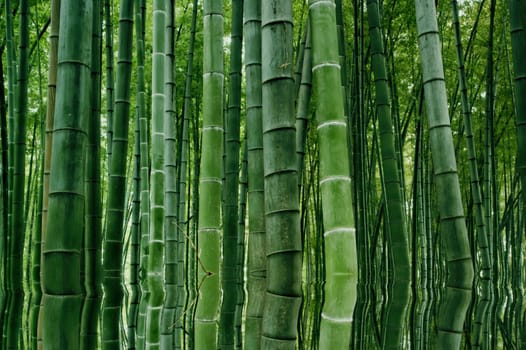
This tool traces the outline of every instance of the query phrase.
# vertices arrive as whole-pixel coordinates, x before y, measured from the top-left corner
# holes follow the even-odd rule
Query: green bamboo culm
[[[140,185],[141,181],[140,174],[140,129],[139,106],[136,104],[136,110],[134,136],[134,146],[133,150],[134,154],[133,165],[133,189],[131,222],[132,222],[130,237],[130,250],[129,285],[130,292],[129,299],[129,304],[127,316],[127,349],[136,349],[136,338],[137,320],[140,297],[139,278],[140,232]]]
[[[30,339],[30,344],[31,348],[37,348],[40,337],[41,339],[38,323],[39,325],[39,320],[42,297],[42,290],[40,278],[41,276],[41,258],[42,236],[42,211],[37,214],[35,226],[32,236],[31,265],[30,269],[31,273],[31,297],[30,295],[31,304],[29,316]],[[37,210],[43,208],[43,181],[38,182],[37,203]],[[43,174],[45,159],[45,151],[44,149],[39,162],[40,163],[39,178],[43,179]],[[40,139],[41,145],[45,144],[45,121],[41,120]],[[39,76],[40,74],[40,65],[39,67]],[[0,330],[2,327],[0,321]]]
[[[144,349],[144,337],[140,338],[141,331],[144,319],[140,317],[141,304],[144,310],[146,295],[144,287],[145,283],[144,272],[141,268],[142,254],[143,245],[144,225],[149,223],[143,217],[144,200],[143,185],[148,183],[148,169],[146,165],[146,173],[143,172],[143,166],[144,158],[148,158],[143,152],[148,152],[142,149],[142,134],[145,134],[143,123],[145,118],[144,67],[144,44],[142,36],[142,17],[140,0],[134,0],[134,17],[136,48],[136,79],[137,89],[136,94],[135,135],[134,154],[135,152],[134,171],[133,221],[131,242],[130,271],[130,287],[131,291],[130,302],[130,306],[128,312],[127,349]],[[149,211],[148,203],[147,207]]]
[[[101,95],[101,87],[102,23],[100,0],[93,0],[92,52],[91,69],[91,116],[88,123],[88,134],[85,187],[86,195],[85,227],[84,242],[84,289],[86,294],[82,311],[81,332],[81,350],[97,349],[99,342],[99,333],[98,328],[99,322],[100,306],[102,299],[102,262],[101,258],[102,232],[101,173],[100,153]]]
[[[261,0],[244,0],[244,23],[246,94],[246,121],[248,169],[248,220],[249,230],[247,246],[247,298],[244,348],[256,350],[260,348],[261,328],[266,282],[266,269],[264,203],[263,150],[262,115],[261,61]]]
[[[91,60],[92,37],[90,28],[93,22],[91,1],[72,1],[62,0],[60,10],[60,25],[58,53],[57,89],[51,161],[51,174],[49,188],[49,201],[46,240],[43,250],[42,271],[43,305],[42,325],[43,349],[80,349],[80,316],[83,301],[81,279],[81,260],[85,199],[84,183],[85,151],[87,140],[87,127],[91,112],[90,108]]]
[[[245,302],[244,280],[245,252],[245,231],[246,216],[248,181],[248,152],[245,131],[245,136],[242,148],[242,158],[239,185],[239,203],[237,247],[238,251],[236,267],[236,279],[237,297],[234,322],[235,336],[235,345],[236,349],[243,349],[243,342],[244,338],[243,327],[243,310]]]
[[[5,284],[5,298],[3,308],[0,312],[2,312],[2,335],[1,344],[7,344],[9,322],[5,322],[8,320],[8,312],[13,296],[13,285],[11,282],[11,276],[9,271],[11,259],[10,246],[9,246],[12,222],[12,196],[13,176],[14,128],[10,127],[7,131],[8,154],[7,171],[8,174],[6,187],[7,191],[3,194],[8,198],[2,202],[8,206],[4,209],[7,214],[7,221],[4,226],[3,235],[4,253],[2,257],[4,265],[3,271],[5,279],[1,282]],[[15,56],[13,18],[11,0],[6,0],[4,4],[5,8],[6,45],[7,71],[7,111],[7,125],[14,125],[16,98],[15,100],[16,78],[16,67]]]
[[[104,293],[102,312],[102,330],[101,339],[103,349],[119,349],[121,340],[120,324],[123,293],[122,281],[123,237],[126,183],[130,98],[130,85],[132,64],[133,14],[133,0],[125,0],[120,2],[118,59],[116,79],[115,102],[115,110],[113,124],[112,153],[109,170],[108,190],[105,234],[103,246],[103,263],[104,275],[103,279]]]
[[[160,345],[160,322],[162,307],[164,299],[163,273],[164,253],[164,179],[165,175],[164,168],[164,108],[165,94],[164,77],[165,55],[164,51],[165,43],[165,22],[166,14],[165,1],[159,0],[153,0],[153,41],[152,64],[152,96],[151,139],[152,143],[151,150],[151,173],[150,204],[149,252],[147,266],[147,279],[149,295],[145,327],[146,349],[158,349]]]
[[[1,172],[0,181],[2,188],[0,191],[0,200],[3,204],[0,208],[0,329],[4,335],[3,329],[5,316],[5,312],[4,312],[7,299],[7,280],[5,275],[6,251],[7,236],[6,232],[8,227],[7,222],[7,168],[7,112],[5,102],[5,90],[3,82],[0,85],[0,126],[2,155],[1,164],[2,169]],[[3,70],[3,63],[0,59],[0,70]],[[0,338],[1,342],[3,335]]]
[[[225,200],[224,207],[223,223],[224,227],[223,244],[222,279],[222,286],[223,294],[219,327],[219,346],[223,349],[233,349],[235,336],[234,323],[238,291],[235,287],[237,278],[237,258],[240,253],[237,246],[238,236],[238,213],[240,133],[241,85],[242,50],[243,14],[243,0],[232,0],[232,28],[231,35],[228,106],[225,121],[226,136],[225,145],[225,172],[224,195]]]
[[[304,58],[301,69],[300,82],[298,92],[296,112],[296,148],[297,158],[298,180],[298,186],[300,193],[302,187],[303,179],[305,154],[306,154],[307,129],[309,122],[311,96],[312,94],[312,68],[310,23],[309,23],[306,28],[307,33],[305,37],[304,52],[303,54]]]
[[[514,71],[515,109],[517,130],[518,156],[517,154],[518,169],[523,189],[526,189],[526,97],[526,67],[523,62],[526,58],[526,16],[524,12],[526,9],[526,1],[522,0],[509,0],[508,3],[510,15],[510,23],[513,65]],[[522,190],[522,194],[523,202],[526,203],[526,190]]]
[[[221,207],[223,166],[222,162],[223,146],[223,100],[224,78],[223,37],[223,0],[205,0],[203,4],[204,43],[203,52],[203,112],[202,145],[199,184],[199,209],[197,247],[198,271],[198,297],[194,319],[194,327],[195,349],[200,350],[217,349],[217,325],[219,313],[221,294],[219,274],[221,257]]]
[[[386,302],[383,319],[385,323],[382,330],[382,349],[402,349],[404,336],[406,328],[405,321],[410,299],[411,273],[409,258],[409,245],[403,198],[403,188],[400,177],[398,160],[395,137],[391,112],[390,91],[389,87],[379,4],[378,0],[367,0],[367,12],[371,42],[371,63],[374,76],[376,108],[378,115],[378,122],[381,162],[383,177],[383,190],[386,203],[388,228],[386,231],[388,247],[388,274]]]
[[[25,212],[24,208],[25,176],[26,124],[28,94],[27,90],[28,84],[29,16],[29,0],[21,0],[19,6],[20,19],[19,24],[19,43],[18,70],[16,88],[16,102],[14,123],[10,125],[14,128],[13,143],[13,189],[11,201],[12,209],[12,224],[9,229],[10,237],[8,248],[10,256],[9,273],[9,279],[12,291],[6,319],[7,323],[7,349],[15,349],[22,345],[22,312],[24,296],[23,281],[23,256],[25,233]]]
[[[60,13],[60,0],[53,0],[51,3],[51,18],[49,40],[50,49],[49,50],[49,60],[48,83],[47,100],[46,119],[44,169],[43,179],[42,222],[42,228],[40,254],[41,266],[43,257],[42,250],[45,244],[46,237],[47,219],[49,196],[50,169],[51,165],[51,155],[55,106],[57,71],[57,64],[58,44]],[[39,350],[42,346],[42,302],[40,302],[40,308],[38,317],[37,344]],[[40,272],[42,279],[42,272]]]
[[[524,64],[526,57],[526,1],[522,0],[509,0],[508,3],[510,15],[510,23],[512,54],[513,62],[514,83],[515,99],[515,115],[517,135],[517,164],[522,190],[522,216],[525,217],[526,207],[526,108],[526,68]],[[519,334],[522,347],[526,347],[526,335],[523,329]],[[520,280],[521,276],[520,272],[514,271],[514,279]],[[518,321],[518,330],[521,327]],[[521,244],[517,244],[519,250]],[[524,327],[524,321],[522,321],[522,327]],[[519,295],[518,304],[521,300]]]
[[[198,0],[193,0],[192,9],[192,14],[189,44],[187,55],[183,113],[181,147],[181,154],[178,171],[179,187],[178,219],[177,236],[177,266],[176,277],[177,281],[176,298],[176,308],[174,325],[175,331],[175,335],[174,346],[176,350],[184,349],[184,332],[191,332],[183,327],[186,311],[184,306],[188,296],[185,287],[190,282],[185,279],[185,245],[191,246],[185,236],[187,224],[187,179],[189,156],[189,139],[190,119],[192,108],[192,82],[194,58],[195,38],[196,34],[198,7]],[[187,272],[190,268],[186,266]]]
[[[491,302],[492,295],[491,292],[492,284],[490,275],[491,269],[491,258],[488,241],[487,230],[483,216],[484,210],[482,202],[482,198],[475,144],[472,130],[471,115],[471,107],[468,95],[467,80],[464,62],[464,52],[462,45],[459,18],[458,2],[453,0],[452,3],[453,22],[455,33],[457,59],[459,74],[459,85],[461,96],[462,110],[464,126],[466,137],[466,144],[468,153],[471,188],[475,224],[476,228],[476,246],[480,256],[480,261],[477,265],[476,283],[481,287],[474,289],[479,292],[474,304],[474,319],[472,323],[471,339],[472,347],[481,347],[484,340],[484,336],[487,332],[487,310]]]
[[[165,243],[164,280],[166,293],[161,318],[161,349],[173,350],[175,344],[174,333],[177,286],[177,278],[176,274],[177,268],[177,216],[178,212],[176,158],[176,126],[174,66],[175,61],[174,44],[174,0],[166,0],[165,40],[164,90],[165,95],[164,104],[164,170],[165,174],[164,187],[164,207]]]
[[[113,4],[113,0],[104,0],[104,14],[105,36],[105,53],[106,59],[105,63],[106,67],[106,104],[107,126],[107,131],[106,133],[107,143],[106,149],[108,177],[109,175],[112,152],[113,124],[114,106],[115,99],[114,94],[114,61],[113,38],[113,19],[112,21]]]
[[[465,317],[471,300],[473,279],[474,275],[469,243],[462,203],[452,135],[449,116],[440,42],[434,0],[415,0],[416,14],[419,46],[422,64],[425,103],[428,120],[431,154],[433,158],[434,179],[436,186],[438,208],[440,215],[440,236],[446,261],[446,268],[445,291],[439,304],[436,325],[436,333],[433,337],[433,349],[460,349]]]
[[[261,17],[262,59],[262,120],[264,160],[265,217],[266,231],[267,280],[262,325],[261,349],[295,349],[298,335],[297,328],[301,299],[302,244],[300,230],[300,219],[296,161],[294,99],[295,87],[293,76],[293,26],[292,1],[284,0],[262,1]]]
[[[338,48],[338,39],[336,25],[335,3],[332,1],[310,0],[309,7],[312,42],[312,59],[313,87],[316,98],[316,114],[320,154],[319,176],[322,204],[325,250],[325,275],[324,302],[321,317],[319,349],[343,349],[349,347],[353,312],[356,301],[357,274],[358,270],[354,222],[351,198],[351,186],[348,161],[347,132],[347,125],[345,121]]]
[[[149,187],[150,160],[149,153],[148,118],[146,110],[145,73],[144,69],[145,59],[145,38],[144,24],[146,13],[146,4],[145,0],[134,0],[136,42],[137,58],[137,93],[136,102],[138,106],[136,118],[139,118],[140,158],[140,235],[140,272],[139,279],[141,298],[140,297],[137,319],[136,339],[136,349],[143,350],[145,346],[145,332],[146,312],[149,294],[146,276],[148,256],[149,222],[150,214]]]

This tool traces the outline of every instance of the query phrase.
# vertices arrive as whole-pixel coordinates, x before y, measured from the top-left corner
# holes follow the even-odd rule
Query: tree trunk
[[[436,327],[437,334],[434,335],[434,349],[458,349],[460,345],[466,312],[471,300],[473,277],[473,268],[466,226],[464,216],[448,109],[440,43],[434,2],[427,0],[416,0],[416,15],[423,74],[425,101],[428,118],[430,144],[440,217],[440,236],[446,261],[446,288],[438,307],[438,311]]]
[[[87,128],[90,114],[90,95],[91,73],[90,69],[92,41],[91,31],[84,29],[92,26],[92,3],[88,1],[61,1],[57,83],[57,92],[51,160],[51,174],[49,188],[49,202],[46,241],[43,251],[42,271],[43,303],[42,325],[43,329],[43,349],[80,349],[80,318],[82,303],[81,256],[84,221],[85,195],[84,184],[85,152]]]

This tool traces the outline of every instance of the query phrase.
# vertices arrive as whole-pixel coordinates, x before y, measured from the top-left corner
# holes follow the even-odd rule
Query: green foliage
[[[524,180],[522,47],[524,28],[524,2],[461,1],[457,16],[451,15],[451,2],[425,2],[438,19],[430,33],[419,35],[413,2],[311,1],[311,39],[308,35],[309,1],[243,1],[244,45],[239,41],[239,2],[185,0],[175,3],[174,39],[166,36],[152,1],[136,0],[134,16],[129,1],[106,1],[92,10],[104,10],[102,43],[91,37],[92,19],[72,22],[73,13],[66,15],[61,52],[70,51],[61,64],[59,121],[43,126],[44,108],[54,109],[53,50],[56,34],[50,27],[51,2],[4,0],[0,28],[7,35],[0,42],[7,117],[0,135],[3,147],[1,201],[4,212],[0,238],[6,251],[2,258],[2,295],[7,304],[25,304],[12,322],[4,322],[2,343],[29,347],[30,329],[34,340],[44,335],[42,345],[92,348],[100,338],[109,347],[157,347],[161,331],[169,349],[233,347],[232,310],[242,304],[230,291],[240,286],[234,264],[244,263],[245,310],[236,325],[249,349],[274,347],[335,348],[341,343],[356,349],[458,347],[518,348],[526,342],[523,315]],[[233,218],[240,200],[235,180],[239,171],[238,129],[247,134],[247,230]],[[101,316],[96,312],[101,264],[105,265],[106,306]],[[421,67],[418,42],[432,42],[437,34],[442,38]],[[59,141],[54,147],[54,169],[50,174],[51,135],[54,128]],[[105,223],[105,253],[100,255],[98,225]],[[134,181],[140,164],[140,189],[132,187],[131,165],[135,155]],[[38,214],[41,210],[44,246],[39,254]],[[101,72],[101,87],[91,87],[90,71]],[[164,53],[165,40],[174,45],[174,65]],[[84,2],[63,2],[63,9],[79,10]],[[90,60],[96,49],[107,51],[100,62]],[[39,290],[44,294],[44,310],[38,310]],[[23,6],[29,4],[28,20],[21,21]],[[137,106],[127,115],[131,98]],[[23,66],[27,47],[27,78]],[[483,188],[477,191],[475,172]],[[42,291],[38,283],[42,261]],[[459,80],[458,61],[465,76]],[[170,311],[160,315],[162,303]],[[471,267],[477,272],[472,286]],[[312,72],[314,95],[310,99]],[[44,175],[38,170],[43,159]]]

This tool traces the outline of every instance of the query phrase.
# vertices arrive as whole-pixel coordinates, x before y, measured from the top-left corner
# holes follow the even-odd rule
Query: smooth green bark
[[[524,63],[526,56],[526,2],[523,0],[509,0],[508,3],[510,15],[510,25],[513,65],[515,100],[515,115],[517,135],[517,166],[521,184],[522,192],[522,208],[521,213],[523,217],[526,210],[526,191],[524,190],[526,187],[526,97],[526,69]],[[522,324],[518,324],[518,329],[524,326],[524,312],[519,308],[517,314]],[[526,345],[526,332],[522,331],[518,336],[520,343],[523,347]],[[521,271],[514,271],[514,279],[521,279]],[[524,228],[524,222],[519,223],[520,227]],[[521,301],[521,295],[517,299]],[[518,245],[520,250],[520,243]]]
[[[137,64],[136,71],[137,83],[135,117],[134,172],[133,222],[131,243],[130,272],[130,286],[131,290],[130,305],[128,312],[127,349],[144,349],[144,343],[144,321],[140,311],[144,310],[146,295],[144,287],[145,283],[144,272],[142,268],[144,244],[143,240],[145,228],[148,224],[148,220],[144,218],[145,204],[148,194],[143,192],[143,187],[148,184],[148,150],[143,150],[143,139],[146,135],[145,122],[144,62],[143,19],[143,10],[141,6],[141,0],[134,0],[135,47]],[[147,213],[150,206],[146,203]],[[146,167],[145,172],[142,167]],[[144,317],[145,312],[141,312]]]
[[[133,157],[133,179],[132,210],[129,255],[130,253],[129,274],[129,303],[127,317],[127,328],[126,332],[127,338],[127,349],[136,349],[136,344],[137,324],[139,304],[141,296],[139,284],[140,246],[141,233],[140,230],[140,220],[141,216],[140,209],[140,188],[141,184],[140,171],[140,128],[139,107],[137,103],[136,108],[135,121]]]
[[[84,30],[92,27],[92,1],[66,1],[62,0],[60,11],[60,29],[58,49],[57,93],[53,137],[47,230],[42,265],[43,309],[42,323],[43,329],[43,349],[80,349],[80,316],[82,304],[81,259],[85,200],[84,183],[85,151],[87,127],[91,112],[89,107],[90,95],[91,30]]]
[[[218,323],[221,294],[220,284],[221,244],[222,231],[221,226],[221,205],[223,169],[222,159],[223,149],[223,88],[224,84],[223,61],[223,2],[219,0],[205,0],[203,6],[204,21],[203,74],[203,110],[202,147],[199,183],[199,215],[197,244],[198,274],[198,297],[194,319],[195,329],[195,350],[215,349],[217,344]]]
[[[437,349],[458,349],[460,346],[466,313],[471,299],[473,279],[473,267],[462,203],[452,135],[449,118],[441,50],[434,2],[427,0],[416,0],[416,17],[423,76],[425,105],[428,118],[428,123],[431,153],[433,160],[433,167],[434,179],[437,192],[437,202],[440,215],[440,239],[442,243],[445,257],[445,290],[438,306],[438,312],[436,324],[436,332],[433,336],[433,347]]]
[[[177,285],[176,271],[177,267],[177,217],[178,211],[176,165],[176,124],[174,66],[175,62],[174,49],[174,0],[166,1],[165,42],[164,90],[165,95],[164,104],[164,170],[165,174],[164,191],[164,211],[165,243],[164,280],[166,293],[161,318],[161,348],[170,350],[174,348],[175,317]]]
[[[248,223],[249,227],[247,253],[247,299],[244,348],[256,350],[260,348],[261,326],[263,310],[266,280],[266,262],[264,206],[263,148],[262,117],[261,64],[261,0],[244,0],[244,7],[245,74],[246,78],[246,107],[248,174]]]
[[[175,336],[174,345],[177,350],[183,348],[184,342],[184,331],[190,331],[183,328],[183,321],[185,317],[185,311],[184,306],[187,299],[187,292],[184,285],[188,283],[185,279],[185,245],[191,246],[190,242],[187,242],[187,237],[186,233],[188,225],[187,224],[187,178],[189,158],[189,141],[190,119],[192,108],[192,84],[194,56],[198,2],[197,0],[193,0],[192,10],[191,31],[187,59],[185,86],[181,148],[181,155],[179,163],[178,175],[179,183],[178,223],[177,232],[177,266],[176,277],[177,281],[176,298],[176,308],[174,324],[175,332]],[[190,269],[186,264],[186,272]]]
[[[149,293],[145,327],[146,349],[158,349],[160,345],[160,324],[161,312],[165,293],[163,283],[164,243],[164,183],[165,179],[164,164],[164,103],[165,99],[164,84],[165,51],[164,53],[165,39],[166,2],[161,0],[155,0],[153,4],[152,90],[151,144],[150,206],[149,251],[147,267],[147,280]]]
[[[108,196],[106,206],[106,223],[103,250],[104,257],[103,262],[104,275],[103,279],[104,295],[102,308],[102,349],[119,349],[121,340],[120,323],[123,294],[122,275],[125,197],[126,192],[127,160],[130,99],[130,85],[132,64],[133,14],[133,0],[125,0],[120,2],[118,55],[115,96],[115,110],[113,123],[112,150],[111,160],[109,164]]]
[[[7,107],[5,103],[5,96],[4,80],[3,75],[0,78],[0,120],[1,146],[2,150],[0,186],[1,186],[0,193],[2,206],[0,208],[0,329],[2,332],[1,340],[4,334],[3,330],[5,319],[5,309],[7,298],[6,260],[7,244],[7,232],[8,228],[7,221],[8,208],[7,173],[8,164],[7,155]],[[3,71],[3,60],[0,58],[0,71]]]
[[[351,180],[349,172],[347,138],[347,125],[345,119],[338,49],[338,39],[336,27],[335,5],[333,1],[310,0],[309,7],[312,41],[312,57],[313,87],[316,98],[316,112],[320,161],[319,176],[322,206],[324,236],[325,266],[324,303],[321,316],[319,347],[323,349],[349,348],[354,307],[356,302],[358,269],[355,232],[351,198]]]
[[[518,153],[517,157],[519,174],[521,179],[522,188],[526,188],[526,97],[526,66],[523,64],[526,57],[526,19],[523,11],[526,11],[526,5],[524,0],[509,0],[510,24],[512,51],[514,74],[515,104],[515,109],[517,132]],[[526,202],[526,191],[522,191],[523,197],[523,202]]]
[[[136,336],[136,347],[140,350],[144,349],[145,345],[145,333],[146,311],[149,293],[146,276],[149,245],[148,247],[149,231],[150,205],[149,195],[150,181],[149,177],[150,173],[148,123],[148,119],[146,111],[145,72],[144,73],[145,57],[145,33],[144,29],[146,13],[146,4],[145,0],[134,0],[136,44],[137,56],[137,95],[136,99],[139,122],[140,154],[140,175],[141,179],[140,188],[140,201],[141,205],[140,212],[140,232],[141,236],[140,241],[140,272],[139,279],[141,294],[138,313]]]
[[[382,349],[403,349],[403,340],[406,329],[406,317],[409,305],[411,280],[409,257],[409,244],[403,197],[403,188],[401,183],[399,170],[401,166],[398,161],[391,109],[391,95],[388,78],[379,4],[377,0],[368,0],[367,5],[367,11],[371,41],[371,64],[374,75],[376,109],[378,116],[378,127],[381,162],[383,177],[383,192],[386,203],[387,215],[388,273],[386,303],[383,317],[382,334]]]
[[[99,326],[100,306],[102,299],[102,262],[101,257],[102,235],[101,171],[100,155],[101,103],[101,83],[102,25],[100,0],[95,0],[93,4],[92,48],[91,69],[91,112],[87,132],[88,133],[85,188],[86,194],[86,202],[84,244],[84,284],[85,298],[82,311],[81,332],[81,349],[97,349],[99,345]]]
[[[299,221],[299,203],[296,161],[294,103],[295,85],[293,77],[293,29],[292,2],[287,0],[262,1],[261,17],[262,21],[261,36],[262,42],[262,120],[264,160],[265,218],[266,232],[267,280],[263,314],[261,348],[266,349],[295,349],[297,341],[297,324],[301,300],[301,268],[302,246]]]
[[[41,266],[43,257],[42,252],[46,239],[47,219],[49,196],[50,168],[51,166],[51,154],[53,135],[55,105],[57,76],[57,63],[60,10],[60,0],[53,0],[51,3],[51,19],[49,39],[50,44],[49,57],[48,85],[47,96],[46,120],[44,165],[43,182],[42,219],[42,229],[40,254]],[[42,345],[42,300],[39,313],[37,341],[38,348],[41,349]],[[40,271],[41,279],[43,278],[42,271]]]
[[[306,29],[307,31],[304,48],[304,57],[301,78],[298,93],[296,113],[296,148],[297,158],[298,180],[298,185],[300,192],[302,184],[304,170],[304,160],[306,152],[305,148],[307,137],[307,129],[310,112],[310,106],[312,90],[312,69],[311,44],[310,25],[308,25]]]
[[[115,90],[114,81],[114,61],[113,38],[113,23],[112,16],[113,4],[112,0],[104,0],[104,13],[105,35],[105,53],[106,59],[105,63],[106,67],[106,73],[105,77],[106,81],[106,104],[107,126],[107,131],[106,135],[107,141],[106,151],[108,175],[109,175],[112,152],[113,124],[115,103],[114,90]]]
[[[224,228],[223,243],[222,279],[221,279],[223,294],[220,317],[219,332],[219,346],[223,349],[233,349],[235,336],[234,327],[235,314],[238,290],[235,286],[237,282],[237,264],[239,252],[238,247],[238,223],[239,172],[240,134],[241,86],[242,51],[243,13],[243,0],[232,0],[232,20],[228,100],[227,114],[225,120],[225,162],[224,205],[223,224]]]
[[[491,294],[491,280],[489,275],[491,267],[491,259],[489,251],[488,239],[483,217],[484,209],[482,203],[481,189],[476,156],[476,151],[472,129],[471,116],[471,108],[467,88],[466,75],[464,61],[464,52],[462,46],[459,18],[458,4],[456,0],[452,0],[453,21],[454,25],[459,75],[459,84],[461,96],[462,110],[466,139],[468,155],[471,187],[471,192],[474,209],[474,216],[476,228],[476,246],[481,258],[477,264],[476,285],[480,285],[480,290],[474,304],[474,319],[472,325],[472,338],[471,342],[473,347],[481,347],[483,329],[486,328],[487,310],[490,303]]]
[[[29,0],[21,0],[19,7],[20,18],[19,25],[19,36],[18,69],[16,89],[16,102],[14,123],[10,125],[14,129],[13,140],[13,188],[11,201],[12,209],[12,224],[9,229],[10,237],[8,246],[11,261],[9,267],[9,280],[12,292],[7,312],[7,348],[12,349],[18,348],[22,343],[22,313],[24,296],[23,281],[23,254],[25,234],[25,214],[24,205],[25,189],[26,123],[28,108],[28,57],[29,35]]]

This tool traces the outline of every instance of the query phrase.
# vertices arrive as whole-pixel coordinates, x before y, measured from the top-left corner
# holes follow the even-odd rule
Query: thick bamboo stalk
[[[295,85],[293,77],[293,29],[292,2],[287,0],[262,1],[261,17],[262,21],[261,33],[262,43],[262,118],[264,161],[265,215],[266,234],[267,278],[263,315],[261,349],[295,349],[297,340],[297,324],[301,302],[301,267],[302,247],[299,220],[299,203],[296,161],[294,103]]]
[[[234,327],[235,313],[238,289],[233,287],[237,282],[236,266],[239,254],[238,247],[238,217],[239,179],[240,127],[241,89],[242,47],[243,19],[243,0],[232,0],[232,23],[231,38],[228,101],[227,114],[225,120],[225,172],[224,195],[225,201],[224,206],[223,225],[224,229],[223,240],[222,285],[223,290],[219,329],[219,346],[223,349],[233,349],[235,336]]]
[[[217,324],[219,313],[221,294],[219,273],[221,262],[221,204],[223,169],[222,159],[223,149],[223,87],[224,83],[223,62],[223,0],[205,0],[203,6],[204,21],[203,76],[203,120],[201,164],[199,183],[199,214],[197,248],[199,293],[194,317],[195,327],[195,349],[200,350],[212,349],[217,347]]]
[[[164,183],[165,179],[164,164],[164,108],[165,94],[164,90],[165,44],[165,36],[166,6],[165,1],[155,0],[153,4],[152,88],[151,149],[150,225],[148,246],[149,251],[147,267],[147,280],[149,293],[145,327],[146,349],[158,349],[160,345],[160,320],[162,307],[165,294],[163,285],[164,241],[165,234],[164,229]]]
[[[317,103],[316,113],[320,158],[319,176],[323,217],[325,264],[324,304],[321,316],[319,347],[323,349],[349,347],[354,307],[356,302],[358,269],[354,220],[351,197],[351,180],[349,172],[347,138],[347,124],[345,120],[344,101],[341,86],[341,77],[339,60],[335,5],[334,1],[310,0],[309,7],[312,41],[312,57],[313,87]]]
[[[81,265],[81,255],[84,219],[85,197],[84,185],[85,151],[88,120],[90,115],[90,69],[92,40],[91,31],[83,29],[92,27],[92,1],[66,1],[62,0],[61,5],[60,30],[58,48],[57,91],[51,160],[51,174],[49,192],[49,204],[45,246],[43,250],[42,273],[43,301],[42,332],[44,349],[80,349],[80,317],[82,304]]]
[[[244,26],[246,87],[246,107],[248,174],[248,218],[247,269],[247,301],[244,346],[256,350],[260,348],[261,327],[266,279],[265,230],[264,209],[263,145],[262,120],[261,72],[261,0],[244,0]]]
[[[399,158],[396,153],[397,147],[393,125],[395,125],[391,111],[391,92],[389,87],[379,4],[377,0],[368,0],[367,5],[367,11],[371,41],[372,68],[374,75],[376,110],[378,114],[378,129],[383,180],[383,191],[387,209],[387,218],[388,270],[386,304],[384,309],[382,333],[382,349],[399,349],[404,347],[403,340],[406,327],[405,320],[409,305],[411,279],[409,257],[409,243],[403,198],[403,190],[399,169],[402,165],[398,163]]]
[[[471,299],[473,279],[473,267],[463,209],[447,103],[446,90],[435,6],[432,0],[415,0],[420,52],[422,63],[425,103],[428,119],[431,153],[433,160],[434,179],[436,184],[440,217],[440,238],[443,243],[444,248],[446,276],[445,281],[446,288],[438,307],[436,330],[433,347],[437,349],[458,349],[460,345],[466,312]]]
[[[102,349],[116,349],[120,347],[121,335],[120,326],[122,301],[123,297],[122,276],[124,214],[126,185],[130,97],[130,84],[132,64],[133,14],[133,0],[120,1],[118,56],[115,97],[115,109],[112,141],[112,154],[109,166],[108,195],[107,199],[105,236],[103,246],[104,257],[103,262],[104,275],[103,279],[104,293],[102,316]]]
[[[91,112],[87,130],[88,134],[86,170],[86,201],[84,245],[84,289],[86,294],[82,312],[81,331],[81,349],[96,349],[99,345],[99,327],[100,306],[102,299],[102,262],[101,258],[102,238],[102,212],[101,189],[100,135],[101,115],[101,88],[102,48],[102,8],[99,0],[93,2],[92,52],[91,65]]]

